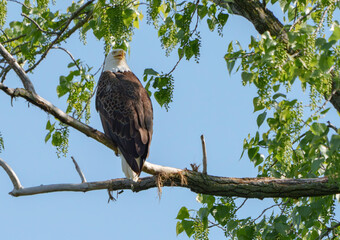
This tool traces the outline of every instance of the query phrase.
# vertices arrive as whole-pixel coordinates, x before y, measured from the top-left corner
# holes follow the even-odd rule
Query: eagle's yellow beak
[[[116,59],[117,59],[121,60],[125,58],[125,51],[123,50],[119,50],[121,51],[118,51],[115,53],[113,57]]]

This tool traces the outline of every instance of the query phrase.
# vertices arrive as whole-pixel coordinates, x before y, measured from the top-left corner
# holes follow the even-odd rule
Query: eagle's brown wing
[[[106,71],[101,74],[97,87],[96,102],[96,108],[100,115],[105,134],[115,142],[132,170],[139,175],[142,170],[143,165],[148,155],[153,131],[153,111],[150,99],[146,91],[136,76],[131,72],[120,72],[114,73],[110,71]],[[136,163],[139,157],[140,164]]]

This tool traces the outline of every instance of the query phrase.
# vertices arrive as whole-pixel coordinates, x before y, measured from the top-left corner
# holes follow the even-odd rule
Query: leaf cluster
[[[4,142],[3,137],[0,131],[0,153],[3,151],[4,147]]]
[[[66,125],[62,123],[58,122],[58,128],[55,127],[56,122],[55,121],[52,125],[49,119],[46,125],[46,129],[48,132],[45,138],[45,142],[49,142],[48,141],[52,136],[52,138],[51,142],[54,147],[56,147],[56,152],[59,159],[62,156],[66,157],[67,153],[68,153],[69,141],[68,142],[69,134],[69,127]]]
[[[152,90],[156,101],[161,105],[159,106],[164,106],[168,111],[169,107],[169,104],[172,102],[173,98],[174,80],[171,74],[160,74],[156,71],[150,68],[148,68],[144,70],[143,79],[143,81],[147,83],[146,84],[145,88],[150,96],[152,96]]]

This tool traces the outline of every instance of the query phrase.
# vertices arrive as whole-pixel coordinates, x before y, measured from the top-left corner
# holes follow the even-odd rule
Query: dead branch
[[[76,170],[78,173],[81,179],[82,183],[83,183],[87,182],[85,177],[78,164],[72,155],[71,158],[75,166]]]
[[[16,190],[22,189],[22,186],[17,176],[10,166],[2,159],[0,157],[0,165],[5,171],[9,177],[13,185]]]
[[[202,145],[203,159],[203,174],[207,174],[207,159],[206,146],[204,136],[202,133],[201,138]]]

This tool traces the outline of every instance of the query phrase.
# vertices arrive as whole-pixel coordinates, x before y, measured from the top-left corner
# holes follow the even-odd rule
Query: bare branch
[[[85,177],[78,164],[72,155],[71,158],[79,175],[81,179],[82,183],[83,183],[87,182]]]
[[[0,165],[6,172],[12,182],[13,186],[15,190],[19,190],[22,189],[22,186],[17,176],[10,166],[2,159],[0,157]]]
[[[207,157],[206,148],[204,136],[202,133],[201,138],[202,145],[203,159],[203,174],[207,174]]]
[[[4,47],[0,42],[0,54],[5,58],[8,63],[17,74],[22,82],[26,90],[36,94],[34,87],[32,83],[28,77],[26,73],[18,63],[14,57],[4,48]]]
[[[82,70],[81,69],[79,65],[75,59],[74,58],[72,54],[66,49],[65,48],[56,46],[57,47],[52,47],[52,49],[58,49],[62,50],[68,54],[78,69],[78,70]]]

